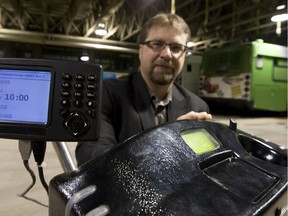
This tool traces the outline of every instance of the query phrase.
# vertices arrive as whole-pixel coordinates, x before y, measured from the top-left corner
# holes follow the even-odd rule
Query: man
[[[110,149],[117,144],[142,131],[157,125],[167,122],[184,119],[201,119],[206,120],[211,118],[207,104],[197,96],[174,82],[177,77],[181,72],[185,61],[186,45],[190,38],[190,30],[188,26],[182,18],[173,14],[158,14],[145,24],[139,36],[139,54],[140,64],[139,71],[118,79],[105,80],[103,83],[102,114],[100,133],[100,138],[95,142],[84,142],[78,143],[76,150],[76,155],[78,166]]]

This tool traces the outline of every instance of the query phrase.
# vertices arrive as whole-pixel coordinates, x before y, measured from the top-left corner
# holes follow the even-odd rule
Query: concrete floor
[[[0,169],[1,173],[0,178],[0,215],[7,216],[13,216],[17,215],[26,216],[44,216],[48,215],[48,208],[47,208],[26,200],[17,196],[17,194],[21,193],[31,184],[31,179],[28,173],[23,166],[20,154],[18,150],[18,141],[12,140],[0,139]],[[247,117],[231,116],[238,122],[238,129],[248,132],[262,138],[266,139],[287,148],[287,117],[265,117],[261,116],[255,117]],[[48,183],[54,176],[63,172],[60,164],[51,143],[48,143],[45,159],[47,166],[44,171],[44,175]],[[34,171],[37,178],[36,186],[26,195],[39,201],[44,204],[48,205],[48,198],[46,193],[42,186],[38,177],[37,169],[34,162],[34,158],[31,156],[30,165]],[[230,117],[218,115],[214,115],[213,121],[221,123],[228,124]],[[68,143],[68,146],[73,156],[76,143]]]

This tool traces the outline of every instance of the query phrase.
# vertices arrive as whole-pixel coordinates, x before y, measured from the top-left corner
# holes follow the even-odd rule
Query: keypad
[[[66,128],[70,133],[72,135],[75,137],[77,137],[82,134],[86,132],[89,128],[89,122],[84,115],[77,111],[70,113],[66,120],[65,119],[64,125]]]
[[[97,75],[93,74],[80,74],[80,73],[72,75],[68,73],[64,73],[62,76],[62,80],[61,105],[60,114],[64,119],[64,126],[73,137],[78,137],[84,134],[88,131],[90,126],[89,119],[96,119],[96,106],[99,102],[97,101],[99,88],[99,79]]]
[[[73,111],[76,110],[81,112],[91,118],[95,117],[96,108],[95,105],[98,101],[95,101],[97,97],[98,91],[97,85],[99,81],[97,75],[93,74],[76,74],[72,75],[68,73],[62,74],[62,88],[61,97],[62,95],[61,104],[61,108],[60,113],[71,113],[67,110]]]

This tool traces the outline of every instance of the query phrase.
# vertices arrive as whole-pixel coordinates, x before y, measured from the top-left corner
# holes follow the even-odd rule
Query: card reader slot
[[[269,191],[279,182],[279,178],[263,171],[239,158],[235,156],[227,157],[232,152],[228,153],[216,155],[216,159],[212,157],[208,159],[211,161],[205,160],[203,164],[199,164],[202,169],[203,174],[224,189],[229,191],[234,194],[252,203],[255,203],[264,198]],[[222,158],[222,161],[218,160]]]
[[[235,154],[230,150],[226,150],[228,151],[224,151],[216,153],[211,156],[206,158],[202,161],[199,164],[200,169],[203,170],[209,167],[225,160],[235,156]]]

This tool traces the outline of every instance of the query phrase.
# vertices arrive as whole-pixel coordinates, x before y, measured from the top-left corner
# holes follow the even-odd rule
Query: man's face
[[[170,46],[166,45],[161,51],[153,51],[149,46],[141,44],[139,48],[140,70],[143,77],[145,81],[155,85],[168,85],[172,83],[176,78],[180,74],[184,64],[185,58],[185,52],[180,57],[176,55],[171,51]],[[187,35],[183,32],[179,32],[174,28],[170,26],[153,26],[150,30],[145,41],[159,41],[164,42],[168,44],[177,44],[186,45]]]

